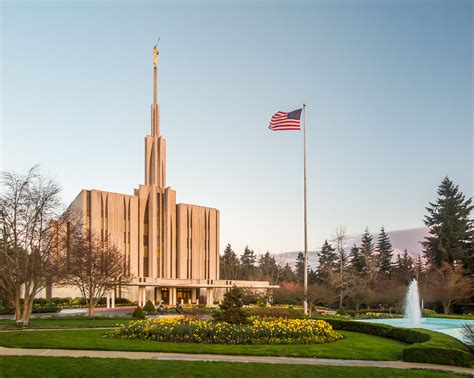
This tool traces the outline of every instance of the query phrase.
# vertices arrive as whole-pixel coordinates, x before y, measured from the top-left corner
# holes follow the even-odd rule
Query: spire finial
[[[156,43],[153,49],[154,58],[153,59],[155,69],[157,66],[157,62],[159,53],[158,48],[158,44],[160,40],[160,38],[158,38]]]

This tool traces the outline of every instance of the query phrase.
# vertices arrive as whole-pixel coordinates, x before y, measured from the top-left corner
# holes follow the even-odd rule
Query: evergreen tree
[[[303,252],[299,252],[296,259],[295,269],[296,271],[295,277],[297,281],[298,282],[302,284],[304,281],[304,256]]]
[[[243,290],[240,288],[234,286],[234,287],[224,294],[224,299],[220,307],[220,311],[218,311],[213,314],[214,319],[225,322],[233,324],[242,324],[247,322],[247,318],[248,314],[243,308]]]
[[[356,246],[355,242],[353,246],[351,249],[349,254],[350,260],[350,265],[351,269],[358,273],[361,273],[364,267],[363,258],[361,254],[360,249]]]
[[[260,257],[259,261],[258,268],[263,276],[268,279],[272,282],[276,282],[278,275],[279,271],[278,268],[279,268],[274,257],[267,251],[265,254]]]
[[[405,249],[402,256],[399,255],[397,261],[397,268],[402,271],[412,273],[414,270],[412,257],[409,255],[407,249]]]
[[[414,266],[415,273],[418,280],[419,280],[419,278],[424,271],[424,266],[421,255],[418,255]]]
[[[373,238],[367,227],[363,234],[361,239],[361,243],[360,252],[362,256],[362,260],[363,264],[362,271],[367,273],[367,272],[372,270],[375,266],[375,258],[374,254],[375,248],[373,242]]]
[[[318,267],[315,273],[318,281],[327,281],[329,273],[337,268],[338,259],[338,255],[336,253],[334,248],[329,244],[326,239],[319,253],[318,251]]]
[[[279,266],[278,283],[295,281],[295,273],[291,267],[287,262],[283,267]]]
[[[462,261],[464,268],[468,274],[474,275],[474,229],[473,220],[469,218],[473,207],[471,198],[466,199],[463,193],[453,183],[448,177],[445,177],[438,188],[437,193],[439,196],[435,203],[429,203],[429,207],[426,208],[429,214],[425,216],[424,223],[430,230],[430,236],[426,237],[422,244],[424,248],[424,252],[430,264],[435,267],[441,267],[444,261],[452,265],[457,261]]]
[[[240,261],[241,279],[250,279],[254,278],[257,269],[256,268],[256,263],[257,259],[254,251],[250,250],[248,246],[246,246],[244,251],[240,258]]]
[[[376,249],[379,257],[379,272],[387,274],[391,273],[393,267],[392,262],[393,250],[391,242],[387,233],[385,232],[384,227],[381,227],[380,233],[378,237],[377,245]]]
[[[239,273],[240,263],[238,258],[236,254],[232,249],[231,245],[227,244],[225,248],[224,253],[220,259],[220,275],[221,279],[226,279],[230,280],[239,278]]]

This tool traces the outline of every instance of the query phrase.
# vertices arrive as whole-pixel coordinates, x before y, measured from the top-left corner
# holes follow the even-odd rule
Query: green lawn
[[[128,318],[118,318],[99,317],[92,319],[84,317],[69,317],[65,318],[34,318],[30,319],[30,328],[43,328],[47,329],[56,328],[84,328],[107,327],[115,327],[117,324],[129,322],[134,319]],[[0,320],[0,329],[16,329],[14,320]]]
[[[401,353],[406,344],[393,340],[381,337],[346,331],[341,331],[345,338],[336,342],[323,344],[301,345],[238,345],[216,344],[168,343],[161,342],[136,340],[125,340],[106,337],[107,330],[73,330],[69,331],[40,331],[24,332],[18,331],[0,333],[0,346],[8,347],[29,348],[74,349],[109,350],[149,351],[162,352],[193,353],[228,354],[276,356],[311,357],[325,358],[387,360],[401,360]]]
[[[457,375],[426,370],[406,370],[383,368],[319,366],[274,364],[240,363],[188,361],[165,361],[83,358],[53,357],[0,357],[0,377],[105,377],[109,376],[118,377],[129,377],[138,375],[142,377],[281,377],[309,377],[313,376],[336,377],[430,377],[456,377]]]

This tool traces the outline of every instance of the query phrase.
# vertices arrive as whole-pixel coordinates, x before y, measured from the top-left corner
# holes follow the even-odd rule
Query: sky
[[[239,254],[247,244],[258,253],[303,250],[303,132],[271,132],[266,126],[276,111],[291,111],[307,103],[308,193],[308,249],[315,250],[343,224],[350,234],[360,234],[367,226],[373,233],[383,225],[387,231],[422,227],[427,204],[436,199],[436,187],[447,174],[467,196],[473,196],[473,3],[469,1],[269,1],[119,2],[107,1],[1,2],[1,169],[23,172],[35,164],[61,184],[64,204],[70,203],[82,189],[96,189],[129,194],[144,181],[144,136],[150,132],[150,105],[152,101],[152,46],[160,36],[159,85],[158,99],[161,109],[161,131],[167,140],[168,183],[177,191],[177,201],[218,208],[221,212],[221,251],[228,242]]]

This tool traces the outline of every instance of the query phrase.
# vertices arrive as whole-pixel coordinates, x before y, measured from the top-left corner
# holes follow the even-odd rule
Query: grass
[[[29,328],[41,329],[68,328],[84,328],[107,327],[115,327],[119,323],[126,323],[134,319],[128,318],[118,318],[98,317],[91,319],[84,317],[69,317],[65,318],[34,318],[30,319],[30,324]],[[16,329],[14,320],[0,320],[0,329]]]
[[[459,375],[426,370],[407,370],[384,368],[360,367],[317,366],[278,364],[239,363],[192,361],[162,361],[88,358],[50,357],[0,357],[0,372],[2,377],[93,377],[105,376],[122,377],[134,376],[138,371],[140,376],[149,377],[244,377],[248,376],[257,377],[306,377],[310,376],[341,377],[438,377],[444,378],[455,377]]]
[[[0,346],[15,348],[85,349],[98,350],[143,351],[186,353],[197,353],[247,355],[276,356],[307,357],[349,359],[376,360],[400,360],[402,351],[407,345],[401,342],[381,337],[346,331],[341,331],[345,339],[330,343],[307,345],[238,345],[216,344],[170,343],[161,342],[136,340],[126,340],[106,337],[107,330],[84,330],[66,331],[41,331],[27,332],[17,331],[0,333]]]

